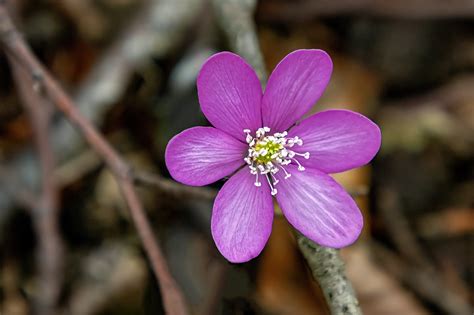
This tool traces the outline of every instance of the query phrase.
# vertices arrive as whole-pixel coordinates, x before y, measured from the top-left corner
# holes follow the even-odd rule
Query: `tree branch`
[[[188,314],[187,307],[182,293],[171,275],[160,246],[156,240],[141,203],[135,190],[129,166],[97,130],[79,111],[71,99],[42,65],[38,61],[12,23],[4,3],[0,1],[0,38],[4,51],[10,58],[14,58],[31,76],[35,83],[56,106],[81,132],[89,144],[104,160],[114,175],[130,210],[131,215],[151,264],[152,268],[159,283],[165,309],[168,314]]]
[[[187,35],[189,29],[201,11],[203,4],[203,0],[146,0],[142,11],[132,17],[130,23],[106,52],[101,57],[88,74],[74,94],[74,103],[85,118],[93,124],[99,124],[103,119],[104,115],[122,94],[134,72],[138,68],[152,56],[162,57],[179,44]],[[81,136],[70,124],[67,119],[63,119],[53,125],[49,136],[58,162],[65,160],[82,147],[83,143]],[[6,168],[13,169],[24,184],[7,191],[15,191],[23,188],[26,183],[34,188],[39,186],[39,172],[30,166],[34,163],[35,157],[31,150],[27,149],[6,162]],[[18,202],[18,194],[5,193],[5,191],[0,191],[0,203],[3,209],[10,209],[9,205],[13,201]],[[1,26],[4,22],[0,20],[0,27],[7,32],[1,32],[5,41],[10,36],[8,28]],[[14,1],[0,1],[8,7]],[[0,227],[3,221],[0,215]]]

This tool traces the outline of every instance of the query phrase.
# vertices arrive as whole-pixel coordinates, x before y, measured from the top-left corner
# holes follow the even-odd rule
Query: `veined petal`
[[[305,114],[314,104],[320,97],[324,91],[329,81],[332,71],[332,62],[328,54],[322,50],[314,49],[298,50],[293,52],[288,55],[279,63],[270,76],[262,101],[262,107],[263,125],[271,128],[274,132],[286,130]]]
[[[224,132],[212,127],[193,127],[182,132],[171,139],[166,148],[165,159],[167,167],[172,177],[177,181],[187,185],[198,186],[206,185],[216,181],[232,173],[245,163],[243,159],[246,153],[247,145],[237,140]]]
[[[284,179],[282,172],[278,172],[277,176],[280,180],[276,197],[283,213],[291,225],[311,240],[323,246],[339,248],[352,244],[358,238],[363,226],[363,218],[360,211],[354,201],[344,189],[328,175],[318,170],[308,168],[304,171],[298,171],[294,165],[289,165],[285,168],[291,173],[291,177]]]
[[[262,92],[261,85],[257,76],[253,69],[238,55],[228,52],[221,52],[210,57],[203,66],[200,72],[197,80],[198,96],[202,111],[211,124],[215,127],[233,136],[238,139],[245,141],[244,129],[249,129],[253,132],[261,126],[261,104]]]
[[[380,148],[381,142],[381,133],[379,127],[369,119],[361,114],[346,110],[327,110],[313,115],[294,127],[289,132],[289,137],[299,136],[303,141],[303,145],[298,147],[293,147],[294,151],[301,152],[309,152],[311,157],[307,160],[301,159],[301,163],[305,166],[318,169],[326,173],[334,173],[341,172],[364,165],[370,162]]]
[[[251,175],[248,168],[244,168],[239,171],[227,181],[217,195],[212,212],[211,227],[212,235],[219,250],[224,257],[231,262],[238,263],[245,262],[259,255],[263,249],[270,235],[273,221],[273,205],[271,196],[268,185],[264,184],[259,188],[254,185],[255,176]]]

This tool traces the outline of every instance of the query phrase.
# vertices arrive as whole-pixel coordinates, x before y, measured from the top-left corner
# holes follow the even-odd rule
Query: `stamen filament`
[[[269,177],[268,176],[264,176],[267,178],[267,181],[271,189],[271,195],[274,196],[277,194],[277,189],[275,189],[271,182]]]
[[[294,158],[291,160],[295,161],[298,165],[298,170],[300,171],[304,171],[305,169],[299,162],[297,159]]]
[[[286,179],[292,176],[291,175],[282,165],[278,166],[285,172],[285,176],[284,179]]]
[[[256,187],[260,187],[261,186],[261,182],[258,181],[258,177],[259,175],[257,171],[256,173],[255,176],[256,174],[256,179],[254,184]]]
[[[305,159],[309,159],[310,153],[308,152],[302,153],[294,152],[294,155],[301,156],[305,158]]]

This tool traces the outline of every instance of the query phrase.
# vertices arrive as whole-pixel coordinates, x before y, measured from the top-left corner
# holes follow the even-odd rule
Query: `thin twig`
[[[472,314],[472,309],[469,304],[465,299],[445,285],[433,271],[421,267],[415,266],[405,261],[392,251],[381,245],[375,242],[371,242],[371,248],[377,259],[381,260],[381,265],[388,270],[390,274],[394,276],[411,288],[415,292],[437,306],[448,314],[465,315]]]
[[[175,281],[171,275],[160,246],[157,242],[134,187],[129,166],[97,130],[79,111],[71,99],[62,89],[56,81],[40,63],[31,51],[12,23],[4,4],[0,2],[0,39],[5,52],[12,58],[16,59],[19,63],[32,77],[38,86],[43,89],[45,94],[56,106],[81,132],[89,144],[104,160],[113,173],[121,190],[125,200],[130,210],[131,215],[160,286],[165,309],[168,314],[188,314],[184,297]]]
[[[314,277],[318,281],[325,296],[328,304],[334,314],[344,314],[357,315],[361,314],[358,301],[355,295],[350,282],[345,276],[344,267],[344,263],[336,250],[319,246],[314,243],[303,236],[299,236],[299,246],[311,269]],[[250,63],[254,68],[259,76],[262,86],[265,86],[267,76],[255,29],[253,17],[256,1],[252,0],[214,0],[214,4],[219,22],[226,33],[234,49]]]
[[[47,101],[33,90],[33,81],[29,74],[14,59],[9,58],[17,88],[24,107],[29,117],[32,126],[35,142],[39,156],[41,172],[41,196],[32,209],[33,224],[39,241],[36,252],[38,270],[39,286],[35,306],[36,314],[42,315],[58,314],[57,306],[63,282],[63,247],[58,224],[58,188],[53,175],[55,160],[48,138],[48,134],[51,118],[51,110]]]
[[[203,302],[201,307],[201,311],[197,314],[203,315],[218,314],[219,303],[222,297],[223,290],[226,283],[227,276],[227,272],[229,267],[227,264],[223,264],[221,261],[213,260],[210,264],[208,280],[209,286],[208,293]]]
[[[160,175],[149,172],[137,171],[133,170],[132,174],[137,184],[148,185],[156,187],[161,192],[173,197],[206,200],[214,200],[218,192],[216,189],[205,187],[195,187],[187,186],[165,178]],[[349,194],[354,198],[368,195],[368,188],[365,186],[359,186],[348,190]]]
[[[255,28],[255,24],[253,16],[256,5],[256,0],[213,0],[214,9],[216,13],[217,19],[221,26],[221,28],[226,34],[233,50],[245,57],[247,61],[253,66],[263,86],[265,87],[267,75]]]
[[[460,295],[455,293],[455,288],[441,277],[434,264],[428,259],[429,255],[423,248],[410,225],[408,219],[400,208],[399,197],[394,190],[389,187],[386,187],[380,190],[379,197],[380,202],[379,207],[382,217],[386,223],[387,231],[397,249],[406,261],[413,265],[408,268],[406,262],[399,258],[393,253],[374,243],[373,248],[379,253],[387,268],[394,271],[390,273],[397,274],[405,282],[411,286],[415,286],[414,289],[434,304],[445,310],[451,314],[468,314],[460,311],[467,309],[468,302]],[[417,274],[417,280],[413,282],[406,279],[406,275],[402,270],[409,270],[413,274]],[[404,274],[403,278],[398,274]],[[440,299],[441,295],[446,298]],[[398,259],[399,263],[395,263]],[[427,287],[431,287],[428,291]]]
[[[93,124],[100,124],[110,108],[120,97],[134,73],[153,56],[162,57],[171,51],[189,35],[188,30],[202,11],[203,0],[146,0],[142,11],[137,14],[132,13],[131,21],[95,64],[74,94],[74,103],[82,114]],[[83,147],[83,140],[80,135],[70,124],[66,118],[54,124],[50,133],[50,137],[57,160],[61,162],[77,153]],[[32,187],[38,187],[40,178],[39,171],[31,167],[35,160],[34,152],[28,148],[5,163],[7,168],[13,170],[22,181]],[[16,194],[7,193],[1,189],[0,194],[0,202],[5,211],[11,209],[10,205],[12,201],[18,202]],[[7,6],[17,7],[21,1],[0,1]],[[24,188],[23,184],[14,189],[8,191],[13,191]],[[4,22],[0,21],[0,28],[5,29],[1,26]],[[2,31],[2,35],[9,36]]]
[[[419,267],[423,267],[433,270],[433,266],[427,258],[428,256],[423,249],[412,229],[407,218],[400,208],[398,197],[395,191],[389,187],[381,189],[380,193],[378,209],[380,209],[381,216],[386,224],[387,232],[392,239],[396,247],[404,256],[406,258]]]
[[[319,16],[349,15],[347,14],[390,17],[413,19],[429,19],[474,17],[474,2],[470,0],[454,0],[448,1],[426,0],[421,1],[405,0],[392,1],[380,0],[341,0],[337,1],[325,0],[314,1],[310,0],[298,0],[294,1],[262,1],[261,11],[265,13],[260,16],[264,20],[296,21],[309,20]]]
[[[142,172],[134,171],[133,174],[135,181],[139,184],[144,184],[154,186],[160,191],[170,196],[181,198],[186,198],[206,200],[212,200],[216,197],[217,193],[215,189],[204,187],[192,187],[183,185],[171,180],[164,178],[159,175],[148,172]]]
[[[206,187],[192,187],[178,183],[172,180],[165,178],[158,174],[152,172],[133,169],[131,173],[136,185],[147,186],[151,186],[168,197],[192,199],[205,200],[213,200],[217,194],[217,190]],[[86,149],[75,158],[56,168],[55,172],[55,176],[58,182],[63,186],[69,185],[73,182],[82,177],[87,173],[101,165],[102,160],[94,150]],[[113,144],[115,143],[113,138],[109,141]],[[356,193],[363,193],[362,189]]]

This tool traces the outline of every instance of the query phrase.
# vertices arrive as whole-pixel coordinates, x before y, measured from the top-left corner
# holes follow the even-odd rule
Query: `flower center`
[[[256,142],[254,149],[257,152],[262,152],[262,154],[259,154],[255,156],[255,161],[260,164],[264,164],[268,163],[272,161],[272,156],[274,156],[278,155],[280,151],[284,148],[283,145],[275,141],[267,139],[263,139]]]
[[[286,169],[285,166],[293,162],[297,164],[299,171],[304,171],[305,169],[296,158],[298,156],[309,159],[309,152],[303,153],[294,152],[291,148],[296,145],[301,146],[303,143],[302,139],[296,136],[292,138],[286,136],[289,134],[285,131],[281,133],[275,133],[272,135],[267,135],[271,129],[267,127],[257,129],[255,137],[250,134],[251,130],[247,129],[243,130],[246,135],[246,141],[249,145],[248,154],[243,160],[249,165],[250,173],[256,176],[255,186],[260,187],[259,175],[265,176],[271,188],[271,194],[276,196],[277,190],[275,187],[279,182],[274,175],[281,170],[285,173],[284,180],[292,176]]]

